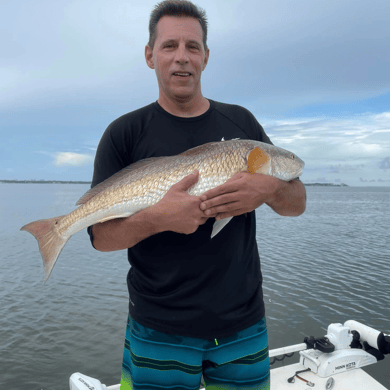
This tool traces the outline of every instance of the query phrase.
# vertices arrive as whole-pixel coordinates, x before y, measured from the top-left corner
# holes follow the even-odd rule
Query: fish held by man
[[[289,181],[300,176],[304,166],[304,162],[291,152],[262,142],[249,140],[233,140],[220,142],[211,142],[188,150],[178,155],[165,157],[153,157],[136,162],[123,169],[85,193],[76,204],[78,208],[67,215],[31,222],[20,229],[29,232],[37,239],[44,266],[45,280],[47,280],[61,251],[73,234],[92,225],[113,219],[128,217],[159,202],[165,195],[171,187],[196,170],[199,170],[199,181],[188,190],[189,195],[201,196],[204,192],[223,184],[235,174],[242,171],[246,171],[253,174],[265,174],[285,181]],[[232,218],[226,218],[215,222],[211,237],[214,237]]]

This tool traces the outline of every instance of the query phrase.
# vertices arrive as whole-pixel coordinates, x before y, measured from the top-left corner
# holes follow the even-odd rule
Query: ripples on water
[[[390,258],[388,226],[390,197],[389,188],[339,188],[307,187],[307,209],[302,216],[295,218],[280,217],[265,206],[257,210],[258,222],[257,237],[261,259],[264,282],[263,289],[265,297],[267,319],[271,348],[302,342],[305,335],[321,336],[325,334],[329,323],[343,323],[349,319],[357,320],[375,328],[389,333],[390,327],[389,291],[390,287],[389,262]],[[383,361],[365,369],[384,385],[390,388],[390,378],[384,376],[384,366],[389,367],[389,361]]]
[[[73,210],[75,202],[88,189],[88,185],[68,185],[0,184],[1,212],[0,236],[1,254],[0,295],[0,388],[51,390],[67,389],[70,374],[78,371],[97,378],[108,385],[119,383],[128,303],[126,280],[128,265],[125,251],[110,253],[99,253],[92,248],[86,231],[76,234],[65,247],[48,282],[43,285],[43,266],[35,239],[25,232],[19,232],[21,226],[34,220],[65,214]],[[270,349],[302,342],[304,336],[324,336],[329,324],[354,319],[390,334],[389,291],[390,287],[388,231],[390,188],[339,188],[307,187],[307,210],[302,216],[295,218],[281,217],[265,206],[257,210],[258,228],[257,233],[264,283],[264,290]],[[385,376],[385,367],[389,367],[389,356],[385,360],[365,369],[385,386],[390,388],[390,378]],[[292,359],[286,359],[279,365],[294,363],[298,358],[296,353]]]

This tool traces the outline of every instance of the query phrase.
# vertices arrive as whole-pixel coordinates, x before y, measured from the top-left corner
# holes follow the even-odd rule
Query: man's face
[[[202,72],[206,66],[209,54],[209,50],[205,51],[203,44],[203,34],[202,29],[198,20],[190,17],[179,17],[163,16],[157,24],[157,36],[153,51],[147,45],[145,48],[145,56],[147,63],[150,68],[155,69],[160,91],[160,97],[172,99],[185,102],[190,100],[198,94],[201,95],[200,81]],[[175,75],[176,72],[187,73],[191,74],[186,76]]]

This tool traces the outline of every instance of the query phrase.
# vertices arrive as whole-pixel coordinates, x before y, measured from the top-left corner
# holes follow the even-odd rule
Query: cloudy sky
[[[306,167],[302,178],[303,182],[345,183],[351,186],[375,185],[390,186],[390,2],[386,0],[275,0],[271,1],[247,0],[197,0],[193,2],[206,10],[209,22],[208,43],[210,50],[210,61],[202,76],[202,93],[207,98],[246,107],[255,115],[275,145],[292,151],[305,161]],[[121,115],[158,100],[158,88],[154,71],[147,67],[144,57],[144,47],[148,40],[148,19],[156,1],[79,0],[45,1],[22,0],[17,2],[3,2],[0,14],[0,179],[91,180],[95,151],[101,136],[108,124]]]

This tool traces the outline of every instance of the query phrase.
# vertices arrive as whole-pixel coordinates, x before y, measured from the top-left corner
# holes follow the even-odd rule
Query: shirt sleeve
[[[273,144],[261,125],[257,120],[253,114],[248,111],[250,115],[250,123],[252,128],[253,128],[256,135],[256,140],[273,145]]]
[[[91,189],[125,167],[129,165],[129,160],[126,149],[126,143],[124,139],[124,130],[119,121],[117,120],[110,124],[105,131],[100,141],[95,155],[93,177],[91,187]],[[93,245],[93,240],[92,225],[87,228],[88,235],[89,234],[92,246],[96,249]]]

